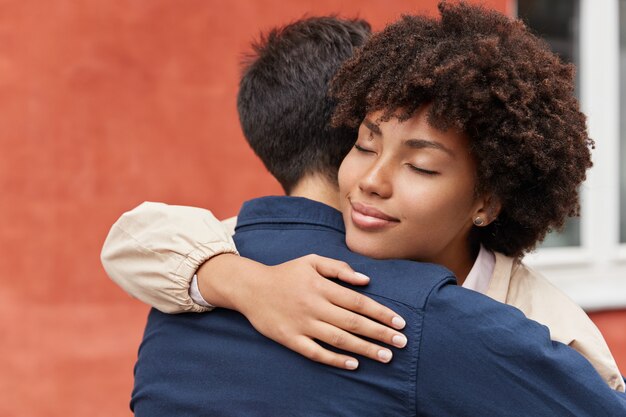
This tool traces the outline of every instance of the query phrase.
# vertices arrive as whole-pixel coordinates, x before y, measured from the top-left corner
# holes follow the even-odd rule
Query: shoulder
[[[488,295],[499,301],[515,307],[522,311],[526,317],[548,327],[552,340],[567,344],[571,344],[574,340],[603,338],[594,324],[583,310],[565,294],[538,272],[519,260],[496,253],[496,266]]]
[[[452,272],[440,265],[402,260],[375,260],[354,254],[349,256],[345,260],[351,265],[354,270],[368,275],[371,279],[370,283],[364,288],[364,292],[385,297],[420,309],[424,308],[428,299],[435,290],[443,286],[456,286],[456,280]]]
[[[624,384],[614,359],[602,335],[596,326],[584,311],[577,304],[539,273],[523,263],[517,263],[512,270],[509,295],[506,302],[521,309],[527,317],[548,327],[551,339],[571,346],[589,360],[604,379],[614,389],[624,391]]]
[[[583,310],[565,294],[551,283],[541,274],[522,262],[516,261],[513,265],[510,278],[509,289],[506,302],[522,310],[526,316],[543,324],[550,328],[552,339],[569,345],[573,340],[585,333],[596,335],[598,332],[595,326]]]

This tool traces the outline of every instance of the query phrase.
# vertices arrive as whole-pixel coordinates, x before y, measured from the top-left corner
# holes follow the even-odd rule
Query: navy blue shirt
[[[137,417],[206,416],[438,416],[626,416],[626,396],[611,390],[582,356],[566,346],[550,341],[547,329],[527,319],[517,310],[455,285],[455,280],[449,271],[439,266],[400,260],[373,260],[351,252],[346,246],[343,222],[339,212],[323,204],[302,198],[266,197],[245,203],[239,215],[235,241],[241,255],[271,265],[313,253],[349,262],[354,269],[371,277],[370,285],[354,289],[393,309],[407,321],[405,332],[409,342],[404,349],[393,349],[393,360],[387,365],[363,358],[357,371],[346,371],[315,363],[260,335],[240,313],[220,308],[209,314],[166,315],[156,310],[151,311],[135,369],[135,383],[131,405]]]

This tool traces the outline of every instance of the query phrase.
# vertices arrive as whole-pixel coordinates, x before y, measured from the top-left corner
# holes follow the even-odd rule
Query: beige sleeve
[[[506,298],[506,303],[514,306],[521,310],[528,318],[536,321],[548,327],[552,340],[568,345],[584,356],[594,367],[611,388],[621,392],[625,392],[626,386],[613,356],[600,331],[583,310],[541,275],[524,264],[520,263],[513,266]],[[498,259],[503,256],[496,253],[496,270],[498,267]],[[495,272],[492,281],[497,276]]]
[[[160,203],[145,202],[120,217],[111,228],[101,252],[102,263],[109,277],[129,294],[165,313],[202,312],[210,310],[193,302],[189,295],[190,283],[199,266],[213,256],[223,253],[238,253],[232,239],[234,220],[230,219],[221,222],[214,217],[210,211],[200,208],[168,205]]]

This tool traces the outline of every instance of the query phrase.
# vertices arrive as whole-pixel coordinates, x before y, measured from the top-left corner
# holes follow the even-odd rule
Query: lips
[[[377,208],[356,202],[350,202],[352,207],[351,214],[351,219],[355,226],[362,229],[369,230],[376,230],[394,225],[400,222],[400,220],[385,213],[377,209]]]

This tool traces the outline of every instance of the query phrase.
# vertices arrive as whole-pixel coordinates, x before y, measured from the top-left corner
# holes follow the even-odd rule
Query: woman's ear
[[[495,220],[500,213],[502,207],[499,199],[495,195],[491,194],[486,194],[479,199],[479,204],[473,216],[473,223],[475,226],[482,227],[486,226]]]

